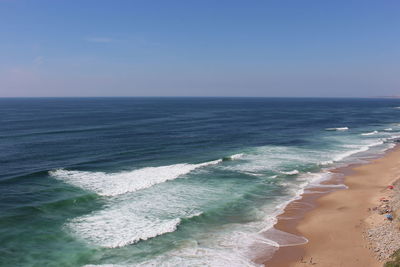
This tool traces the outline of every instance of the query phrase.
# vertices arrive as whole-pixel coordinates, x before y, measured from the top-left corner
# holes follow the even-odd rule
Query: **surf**
[[[102,196],[115,196],[145,189],[161,183],[181,177],[199,168],[218,164],[222,162],[222,159],[196,164],[190,164],[184,163],[165,166],[151,167],[147,167],[131,171],[115,173],[96,172],[86,171],[79,171],[60,169],[48,172],[51,176],[59,180],[96,193]]]
[[[363,133],[361,133],[361,135],[366,136],[374,135],[379,133],[379,132],[375,130],[375,131]]]
[[[336,128],[327,128],[324,130],[331,131],[346,131],[350,129],[347,127],[338,127]]]

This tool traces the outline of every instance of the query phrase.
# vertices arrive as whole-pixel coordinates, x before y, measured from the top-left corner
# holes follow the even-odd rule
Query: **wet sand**
[[[400,177],[400,149],[398,145],[381,158],[372,160],[367,164],[352,166],[351,167],[333,170],[337,173],[343,173],[345,177],[337,175],[325,184],[340,184],[344,182],[349,188],[340,190],[327,187],[319,188],[313,188],[304,193],[302,198],[291,203],[286,207],[284,213],[278,216],[278,222],[275,226],[276,229],[306,237],[309,242],[303,245],[282,247],[277,251],[271,259],[259,259],[267,266],[343,266],[348,267],[382,266],[383,264],[376,259],[369,248],[368,243],[363,237],[363,232],[369,224],[374,223],[378,220],[384,220],[382,216],[375,218],[375,222],[371,222],[371,215],[368,210],[376,204],[388,186]]]

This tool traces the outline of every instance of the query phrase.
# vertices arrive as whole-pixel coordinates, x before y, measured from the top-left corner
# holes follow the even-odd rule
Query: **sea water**
[[[257,266],[255,260],[258,256],[270,254],[280,246],[305,243],[307,239],[271,229],[278,215],[289,201],[299,197],[305,188],[330,177],[330,169],[352,163],[359,163],[372,155],[381,154],[394,145],[394,141],[400,137],[400,99],[238,98],[58,98],[14,99],[0,99],[0,266]],[[269,235],[262,234],[269,230]]]

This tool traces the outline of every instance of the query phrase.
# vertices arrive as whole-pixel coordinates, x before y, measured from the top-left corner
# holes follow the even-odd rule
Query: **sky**
[[[30,0],[0,0],[0,97],[127,96],[227,96],[274,97],[367,97],[400,95],[400,0],[334,0],[330,1],[312,0],[180,0]]]

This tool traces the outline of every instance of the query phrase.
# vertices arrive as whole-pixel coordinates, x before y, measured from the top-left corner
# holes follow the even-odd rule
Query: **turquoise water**
[[[360,161],[369,156],[381,153],[393,146],[400,134],[400,101],[387,99],[308,99],[250,98],[93,98],[69,99],[0,99],[0,147],[2,152],[0,158],[0,266],[163,266],[253,266],[256,257],[270,252],[283,243],[305,243],[303,238],[280,233],[281,239],[267,239],[261,234],[273,225],[276,216],[288,201],[297,197],[306,186],[330,177],[329,169]]]

